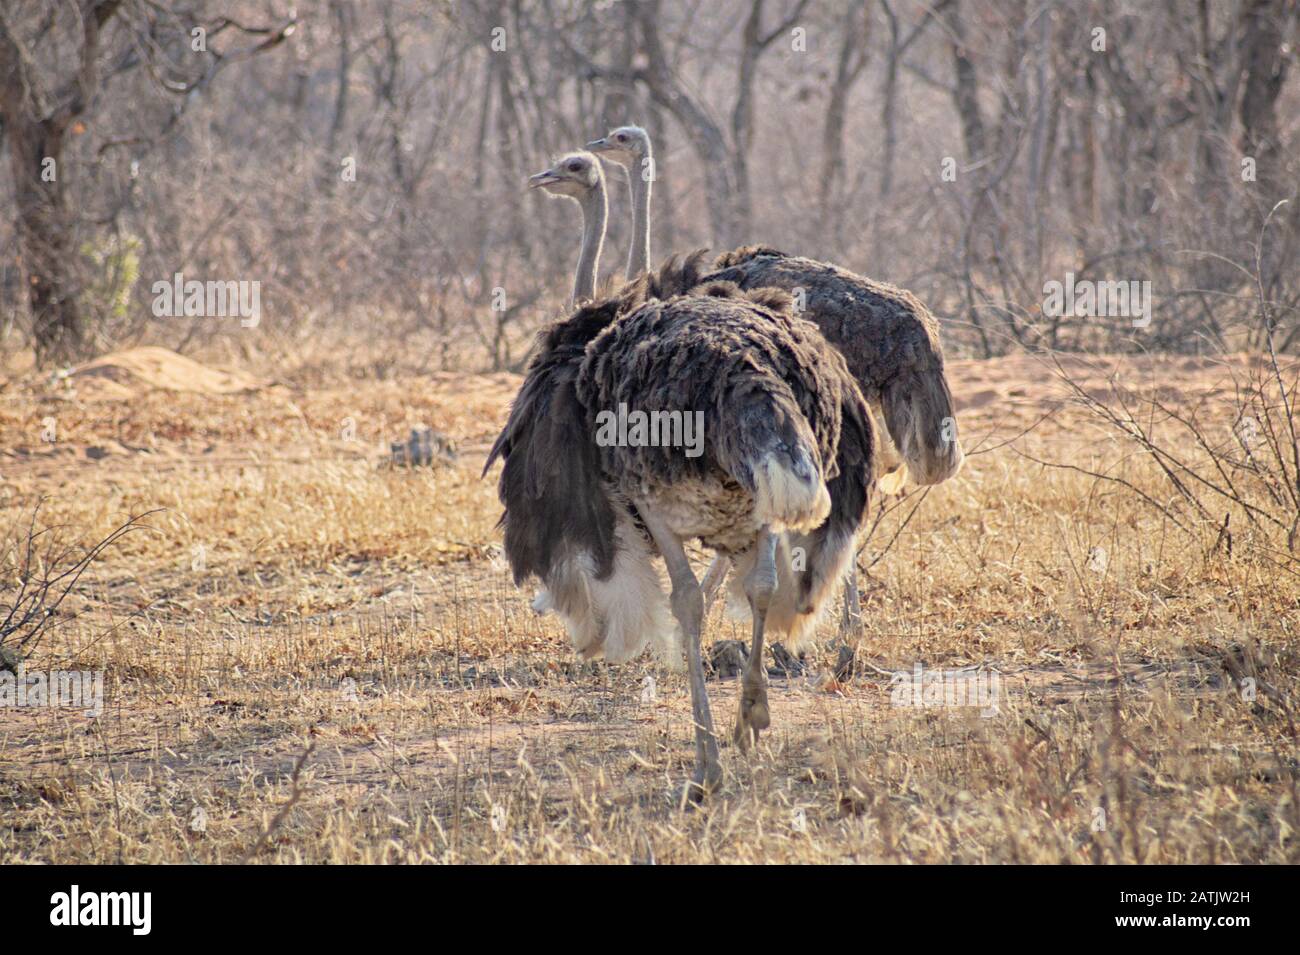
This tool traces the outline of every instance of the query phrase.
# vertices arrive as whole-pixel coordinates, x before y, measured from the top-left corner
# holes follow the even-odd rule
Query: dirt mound
[[[105,355],[78,366],[69,375],[79,390],[89,390],[104,398],[129,398],[152,389],[157,389],[205,394],[227,394],[261,389],[266,383],[241,372],[223,370],[207,366],[165,348],[153,346],[143,346]]]

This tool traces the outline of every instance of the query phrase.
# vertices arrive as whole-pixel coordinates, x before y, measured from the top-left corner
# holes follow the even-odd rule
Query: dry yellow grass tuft
[[[231,395],[134,388],[130,398],[78,390],[75,379],[5,391],[0,412],[0,526],[8,526],[44,497],[44,517],[96,540],[131,514],[164,508],[94,566],[28,667],[106,670],[106,712],[96,721],[65,710],[0,707],[0,862],[295,862],[503,861],[1296,862],[1300,811],[1294,709],[1300,591],[1294,566],[1260,558],[1240,531],[1235,548],[1180,530],[1131,490],[1042,461],[1113,473],[1165,501],[1159,468],[1094,423],[1032,358],[953,363],[965,441],[975,452],[956,481],[889,502],[863,551],[865,618],[853,677],[834,679],[833,627],[802,673],[773,679],[773,730],[751,757],[726,749],[724,789],[700,811],[679,812],[676,801],[692,757],[685,679],[648,661],[621,667],[575,663],[553,618],[534,617],[500,559],[494,480],[479,480],[482,456],[518,380],[504,375],[267,385]],[[1118,363],[1132,386],[1234,422],[1222,365],[1195,359]],[[997,680],[996,706],[954,706],[901,692],[918,666],[934,675],[975,667]],[[461,457],[448,467],[407,471],[381,468],[381,447],[423,422],[455,439]],[[736,701],[734,681],[709,684],[724,725]],[[1070,373],[1105,400],[1106,374],[1079,363]],[[748,628],[714,616],[705,638],[737,638]]]

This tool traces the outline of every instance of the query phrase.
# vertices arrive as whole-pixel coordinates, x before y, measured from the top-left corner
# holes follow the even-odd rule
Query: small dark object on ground
[[[448,463],[457,459],[457,454],[453,442],[442,434],[427,427],[412,428],[407,442],[390,442],[390,467],[417,467]]]
[[[768,668],[769,676],[786,678],[804,675],[806,669],[806,665],[801,655],[797,656],[789,651],[784,645],[778,642],[772,645],[771,649],[774,665]]]
[[[709,677],[721,680],[738,676],[746,666],[748,659],[748,647],[740,640],[723,640],[713,644],[706,662]]]

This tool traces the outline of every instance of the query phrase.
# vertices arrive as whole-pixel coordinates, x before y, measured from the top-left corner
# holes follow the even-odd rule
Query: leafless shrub
[[[42,638],[57,626],[59,609],[89,567],[110,547],[131,531],[147,527],[142,521],[148,514],[133,517],[87,549],[66,539],[65,526],[40,526],[41,503],[36,503],[25,521],[14,521],[0,544],[0,578],[17,588],[0,599],[0,669],[11,669],[34,651]]]
[[[1101,395],[1087,389],[1066,370],[1057,356],[1050,356],[1057,375],[1075,402],[1087,410],[1105,431],[1118,437],[1125,446],[1154,462],[1163,480],[1159,488],[1143,487],[1114,470],[1096,471],[1073,464],[1038,462],[1085,473],[1125,489],[1165,516],[1171,524],[1206,548],[1207,553],[1244,551],[1291,574],[1300,575],[1300,445],[1297,441],[1296,421],[1300,365],[1283,364],[1275,340],[1278,327],[1275,304],[1267,299],[1261,273],[1262,252],[1256,256],[1256,310],[1264,355],[1248,361],[1244,369],[1229,359],[1222,363],[1232,385],[1231,415],[1225,416],[1222,405],[1204,396],[1189,408],[1180,406],[1181,397],[1166,398],[1159,387],[1137,392],[1120,381],[1117,374],[1108,375],[1109,393]],[[1263,250],[1267,220],[1257,248]]]

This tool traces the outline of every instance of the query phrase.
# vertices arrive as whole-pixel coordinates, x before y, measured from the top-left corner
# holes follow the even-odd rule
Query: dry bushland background
[[[1298,139],[1295,3],[749,2],[179,3],[84,1],[0,5],[0,210],[0,505],[0,609],[135,516],[142,523],[94,559],[36,642],[0,622],[0,647],[20,647],[31,668],[104,670],[107,711],[95,721],[65,710],[0,707],[0,861],[813,861],[1300,862],[1300,762],[1293,714],[1300,689],[1300,466],[1295,435]],[[751,758],[726,749],[724,787],[700,812],[676,806],[691,757],[688,693],[681,675],[648,660],[622,667],[576,664],[556,620],[534,616],[501,561],[494,486],[477,472],[516,388],[531,332],[558,312],[576,252],[576,210],[522,189],[549,157],[631,119],[656,135],[655,253],[760,240],[914,288],[941,318],[969,463],[955,481],[875,502],[863,554],[864,612],[853,669],[840,668],[832,623],[797,671],[773,676],[773,730]],[[190,278],[262,282],[262,321],[155,318],[150,285],[180,271]],[[1151,280],[1156,299],[1152,324],[1043,315],[1044,281]],[[892,706],[891,673],[981,667],[1003,678],[998,709]],[[385,468],[387,443],[423,423],[448,436],[459,455],[428,469]],[[606,273],[617,273],[627,245],[622,182],[614,176]],[[709,683],[716,715],[729,721],[737,685],[719,672]],[[748,633],[715,611],[706,641]]]
[[[1039,3],[1024,0],[659,2],[312,0],[306,3],[84,1],[7,4],[0,25],[0,141],[10,158],[0,193],[0,281],[6,351],[34,342],[55,359],[137,342],[293,353],[302,340],[336,333],[342,362],[352,341],[389,342],[388,359],[422,368],[519,367],[531,331],[552,313],[576,249],[576,210],[523,190],[524,179],[552,156],[630,120],[650,128],[658,151],[654,253],[759,241],[837,262],[916,290],[943,319],[952,350],[985,357],[1018,345],[1114,350],[1139,347],[1191,351],[1260,344],[1251,276],[1263,218],[1300,182],[1300,95],[1294,64],[1298,9],[1295,0]],[[263,282],[264,326],[255,341],[214,320],[154,319],[150,286],[180,271],[191,278]],[[1042,315],[1043,282],[1077,278],[1153,281],[1155,320],[1140,336],[1122,324]],[[1259,264],[1285,347],[1296,333],[1298,203],[1277,214]],[[618,272],[628,216],[618,175],[606,272]],[[43,180],[44,159],[56,158],[57,180]],[[493,311],[493,289],[505,289],[505,309]]]

